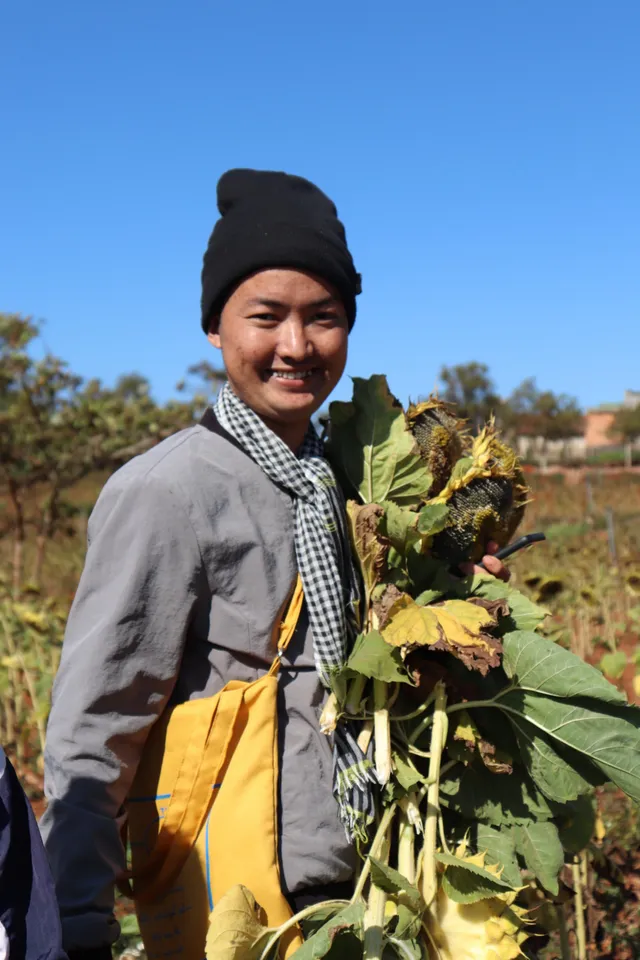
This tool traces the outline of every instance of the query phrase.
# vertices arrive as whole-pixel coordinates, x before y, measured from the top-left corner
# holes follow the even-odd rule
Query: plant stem
[[[370,889],[367,907],[364,920],[363,960],[382,960],[385,914],[387,892],[372,882]],[[379,859],[387,863],[389,855],[389,826],[381,837],[379,847]]]
[[[403,715],[391,715],[391,721],[404,721],[416,718],[429,708],[434,699],[434,693],[433,690],[426,700],[415,710],[410,713]]]
[[[427,809],[425,817],[424,836],[422,859],[422,893],[426,906],[430,906],[437,892],[437,869],[435,857],[439,814],[439,788],[441,760],[447,733],[446,696],[446,689],[443,681],[438,681],[435,688],[435,700],[431,738],[431,754],[428,775],[430,782],[427,794]]]
[[[587,960],[586,941],[586,934],[583,891],[580,863],[580,857],[574,856],[572,864],[572,870],[575,900],[574,904],[576,937],[577,943],[577,954],[578,960]]]
[[[42,760],[45,750],[46,728],[42,715],[41,708],[37,693],[35,680],[31,672],[27,666],[22,653],[18,653],[19,660],[21,665],[24,678],[29,694],[31,701],[32,709],[35,716],[40,748],[40,755],[38,759],[42,764]]]
[[[558,926],[560,939],[560,948],[562,960],[572,960],[569,938],[566,923],[565,909],[563,904],[557,904],[555,909],[558,922]]]
[[[397,802],[393,802],[390,806],[386,808],[382,816],[375,836],[359,877],[357,884],[350,902],[355,903],[361,896],[370,872],[370,856],[378,858],[382,846],[396,809]]]
[[[409,742],[412,746],[427,729],[433,721],[433,714],[426,714],[417,725],[409,736]]]
[[[367,754],[370,742],[373,735],[374,728],[372,719],[366,719],[363,723],[357,739],[357,742],[363,754]]]
[[[339,707],[337,697],[335,693],[331,693],[328,697],[325,704],[320,717],[320,728],[322,733],[329,734],[335,730],[338,717]]]
[[[415,827],[410,821],[409,817],[405,809],[401,807],[398,826],[398,870],[411,884],[415,883]]]
[[[303,920],[322,909],[333,906],[342,907],[348,905],[350,901],[344,900],[329,900],[311,905],[296,914],[275,930],[260,955],[258,960],[267,960],[269,954],[283,934]]]
[[[450,854],[451,852],[448,845],[444,831],[444,823],[443,818],[441,812],[439,812],[438,819],[438,827],[440,840],[444,853]]]
[[[387,783],[391,775],[391,754],[389,714],[387,703],[388,686],[386,682],[374,679],[373,683],[374,699],[374,750],[376,773],[379,782],[382,786]]]
[[[456,712],[463,710],[475,708],[484,708],[494,706],[499,699],[513,688],[512,684],[502,690],[492,698],[487,700],[465,701],[467,702],[455,703],[447,708],[446,713],[450,715]]]
[[[359,675],[355,677],[350,685],[348,696],[345,705],[345,713],[352,716],[357,716],[360,712],[365,688],[368,679],[363,675]]]

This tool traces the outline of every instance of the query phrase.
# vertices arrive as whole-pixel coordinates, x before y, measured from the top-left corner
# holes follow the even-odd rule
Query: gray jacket
[[[57,886],[66,947],[91,947],[114,941],[119,931],[113,916],[113,879],[125,866],[120,833],[124,804],[149,730],[166,705],[215,694],[230,679],[251,681],[262,675],[275,656],[275,631],[296,575],[293,539],[293,501],[249,457],[226,439],[198,425],[173,436],[119,470],[104,487],[90,520],[87,558],[67,626],[60,667],[54,687],[45,758],[45,790],[49,803],[41,825]],[[348,880],[353,874],[354,855],[341,826],[332,792],[332,747],[317,725],[324,695],[315,670],[311,634],[304,611],[280,673],[281,825],[281,863],[284,886],[292,894],[314,885]]]

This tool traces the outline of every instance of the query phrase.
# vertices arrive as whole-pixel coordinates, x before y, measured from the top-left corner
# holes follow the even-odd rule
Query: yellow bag
[[[268,926],[279,926],[293,915],[281,888],[278,855],[278,795],[277,676],[281,655],[294,632],[304,598],[299,576],[286,616],[280,626],[278,655],[267,674],[252,683],[230,681],[217,696],[190,701],[168,710],[152,728],[126,805],[132,858],[133,893],[142,936],[149,960],[180,956],[182,960],[203,960],[210,912],[229,887],[242,882],[265,910]],[[283,939],[282,954],[287,958],[303,941],[296,927]]]

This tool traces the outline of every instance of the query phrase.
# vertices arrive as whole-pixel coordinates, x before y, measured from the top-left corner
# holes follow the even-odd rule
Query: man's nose
[[[281,337],[278,345],[279,351],[283,358],[288,358],[296,362],[302,362],[310,355],[312,347],[307,332],[306,326],[302,320],[298,318],[289,318],[280,326]]]

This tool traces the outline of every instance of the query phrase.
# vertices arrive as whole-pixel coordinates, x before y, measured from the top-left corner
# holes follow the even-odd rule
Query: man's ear
[[[221,343],[219,331],[220,323],[220,317],[216,316],[211,319],[207,336],[208,341],[217,349],[221,349]]]

